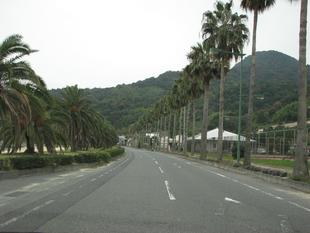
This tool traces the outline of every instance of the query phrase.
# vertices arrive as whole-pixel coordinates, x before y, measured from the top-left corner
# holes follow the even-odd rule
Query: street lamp
[[[239,104],[238,123],[238,133],[237,152],[237,165],[240,165],[240,150],[241,132],[241,123],[242,101],[242,81],[243,63],[243,57],[247,54],[243,54],[243,52],[239,53],[236,53],[215,48],[211,48],[210,51],[211,54],[220,53],[237,55],[238,56],[241,58],[240,68],[239,85]]]

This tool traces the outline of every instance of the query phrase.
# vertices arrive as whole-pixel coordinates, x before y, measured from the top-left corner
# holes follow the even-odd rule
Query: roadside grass
[[[291,160],[287,160],[273,159],[253,159],[252,161],[254,164],[263,165],[269,166],[277,168],[288,168],[292,169],[293,167],[293,163],[295,163]]]
[[[253,158],[252,156],[252,164],[257,167],[266,167],[285,170],[289,175],[290,173],[289,177],[294,180],[304,182],[310,184],[310,178],[306,177],[296,178],[292,178],[291,175],[293,168],[294,162],[293,160],[285,159],[275,159],[269,158],[271,159],[261,158]],[[231,154],[224,154],[223,159],[224,160],[219,163],[229,166],[233,166],[236,162],[233,158]],[[206,161],[217,162],[218,162],[217,152],[208,152],[207,155]],[[196,159],[200,159],[200,154],[198,153],[190,154],[192,153],[187,153],[187,157],[196,158]],[[308,163],[309,171],[310,169],[310,160]],[[240,163],[243,164],[243,159],[241,159]]]
[[[282,169],[290,171],[293,169],[294,160],[282,159],[265,159],[267,158],[262,159],[256,158],[252,158],[252,163],[259,166],[259,165]],[[233,164],[236,162],[233,158],[231,154],[224,154],[222,164],[232,165]],[[207,155],[207,160],[210,161],[217,162],[217,153],[213,152],[209,152]],[[190,157],[200,158],[200,154],[196,153],[193,155],[192,156],[189,152],[188,155]],[[308,163],[309,171],[310,169],[310,163]],[[242,164],[242,160],[241,158],[241,162]]]

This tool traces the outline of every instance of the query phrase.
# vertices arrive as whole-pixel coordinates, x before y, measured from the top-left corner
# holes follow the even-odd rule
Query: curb
[[[306,193],[310,193],[310,184],[305,183],[292,180],[291,179],[287,177],[283,177],[273,176],[259,172],[257,172],[245,169],[241,167],[237,168],[216,163],[217,162],[204,161],[199,159],[187,157],[182,155],[173,153],[168,153],[171,155],[188,160],[203,164],[222,169],[223,170],[236,173],[243,175],[251,175],[251,177],[260,179],[269,182],[269,183],[278,184]]]

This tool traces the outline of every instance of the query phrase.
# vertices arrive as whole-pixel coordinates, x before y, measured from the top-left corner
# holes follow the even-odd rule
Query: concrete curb
[[[270,183],[283,185],[284,186],[306,193],[310,193],[310,184],[302,182],[300,182],[292,180],[288,177],[283,177],[273,176],[259,172],[257,172],[245,169],[241,167],[237,168],[221,164],[214,162],[201,160],[199,159],[188,157],[178,154],[172,153],[168,153],[174,156],[188,160],[207,165],[222,169],[223,170],[236,173],[243,175],[250,175],[251,177],[260,179]]]

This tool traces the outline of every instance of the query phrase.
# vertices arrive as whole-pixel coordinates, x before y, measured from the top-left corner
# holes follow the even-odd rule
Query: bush
[[[235,161],[237,158],[237,145],[236,141],[233,145],[232,150],[232,156]],[[243,144],[240,144],[240,158],[244,158],[245,148]]]
[[[19,169],[17,170],[27,169],[40,168],[48,166],[66,165],[70,165],[74,162],[79,163],[91,163],[104,162],[108,163],[112,157],[114,157],[124,153],[124,149],[120,147],[113,147],[105,150],[103,149],[97,149],[86,151],[82,151],[71,154],[59,155],[26,155],[12,156],[0,157],[0,170]]]
[[[52,159],[51,159],[47,156],[43,156],[33,155],[35,156],[25,155],[27,156],[22,156],[14,157],[10,158],[12,168],[15,169],[23,170],[24,169],[41,168],[47,166],[51,164]]]
[[[96,152],[98,156],[100,161],[109,162],[111,158],[110,152],[109,154],[107,151],[98,151]]]
[[[9,158],[5,157],[1,158],[0,156],[0,170],[9,170],[11,167],[11,162]]]
[[[73,163],[74,161],[74,157],[69,155],[54,155],[53,158],[54,160],[54,164],[59,165],[69,165]]]
[[[120,155],[124,153],[124,148],[120,147],[114,147],[104,150],[109,153],[112,158],[116,156]]]
[[[74,161],[78,163],[93,163],[98,162],[100,161],[99,157],[96,152],[92,151],[82,151],[80,152],[76,155],[74,157]]]

